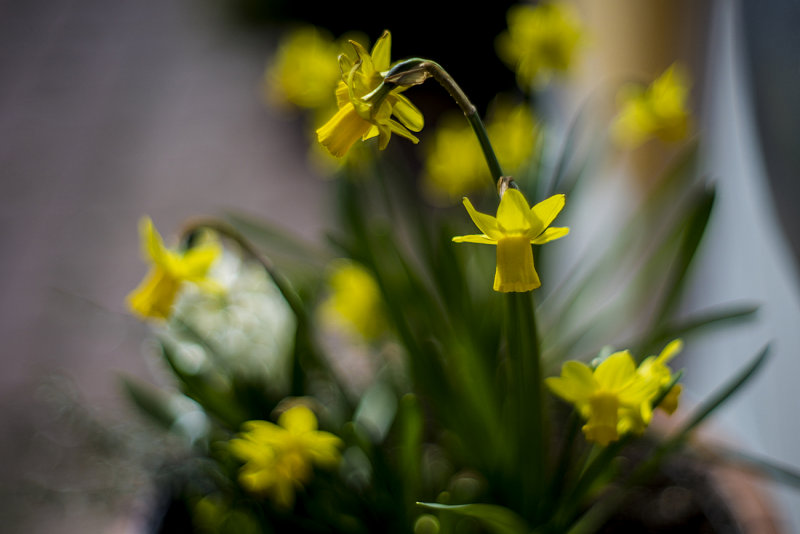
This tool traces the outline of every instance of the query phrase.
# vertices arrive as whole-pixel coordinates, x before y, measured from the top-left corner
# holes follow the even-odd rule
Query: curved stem
[[[453,78],[437,63],[433,61],[419,58],[413,58],[397,64],[386,74],[385,81],[392,85],[409,86],[421,84],[429,77],[434,78],[450,95],[461,109],[470,124],[478,139],[493,180],[492,186],[504,176],[490,141],[485,127],[476,108]]]

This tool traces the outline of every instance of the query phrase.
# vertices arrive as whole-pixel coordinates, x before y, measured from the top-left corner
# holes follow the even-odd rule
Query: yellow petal
[[[497,220],[504,234],[512,233],[519,234],[527,234],[531,227],[531,221],[529,215],[530,208],[523,194],[519,190],[509,188],[503,195],[497,213]],[[543,228],[537,230],[538,234]]]
[[[139,220],[139,230],[143,253],[145,257],[149,257],[155,263],[162,263],[166,250],[161,237],[155,228],[153,222],[149,217],[146,216]]]
[[[424,118],[421,111],[403,95],[396,94],[392,96],[398,100],[393,106],[393,113],[401,123],[411,131],[418,132],[424,127]]]
[[[618,430],[617,432],[619,401],[615,394],[606,392],[602,392],[594,395],[589,399],[590,411],[590,417],[583,429],[585,435],[588,441],[595,442],[602,446],[607,446],[610,442],[618,440]]]
[[[661,352],[657,359],[657,363],[665,364],[669,362],[675,355],[681,351],[683,347],[683,343],[681,339],[675,339],[668,344]]]
[[[472,234],[474,235],[457,236],[453,237],[451,241],[458,243],[466,242],[469,243],[485,244],[496,245],[498,240],[494,240],[485,235],[479,234]]]
[[[131,311],[143,318],[166,319],[170,316],[171,309],[180,286],[180,281],[169,275],[163,268],[157,266],[152,268],[150,272],[138,287],[127,296],[127,303]]]
[[[633,377],[635,373],[636,366],[631,355],[628,351],[621,351],[613,354],[601,363],[594,372],[594,376],[600,386],[604,389],[611,391],[619,391],[626,386]]]
[[[360,138],[371,128],[371,124],[367,121],[361,118],[350,102],[343,107],[324,125],[316,131],[319,142],[328,149],[331,154],[337,157],[341,157],[345,155],[352,145]]]
[[[489,215],[477,212],[468,198],[464,197],[463,199],[463,203],[470,217],[477,227],[486,235],[490,238],[496,240],[503,236],[496,218]]]
[[[525,236],[501,237],[497,243],[497,265],[493,289],[499,292],[526,292],[537,288],[541,285],[538,275],[534,269],[532,249],[529,238]]]
[[[539,232],[549,226],[564,207],[565,203],[565,195],[561,194],[556,194],[538,203],[530,209],[531,213],[535,220],[538,220],[541,225]],[[532,222],[532,227],[534,227]]]
[[[296,434],[313,431],[317,430],[317,419],[313,412],[307,407],[303,405],[297,405],[287,410],[279,417],[278,424],[292,433]]]
[[[419,139],[406,129],[403,125],[396,121],[389,119],[388,124],[390,131],[395,133],[410,140],[415,144],[419,143]]]
[[[586,402],[591,394],[598,388],[593,376],[592,370],[586,364],[576,361],[568,361],[563,364],[560,377],[552,377],[545,380],[546,384],[554,394],[569,402],[578,403]]]
[[[389,70],[391,62],[390,60],[391,42],[391,35],[389,31],[385,30],[381,37],[376,42],[372,50],[371,57],[375,70],[382,72]]]
[[[569,233],[569,227],[549,227],[537,237],[531,240],[531,243],[539,245],[558,239],[565,236]]]

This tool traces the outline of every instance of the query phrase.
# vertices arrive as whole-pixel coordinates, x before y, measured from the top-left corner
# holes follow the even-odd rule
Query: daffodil
[[[667,364],[674,356],[682,350],[683,345],[682,340],[676,339],[667,344],[658,356],[651,356],[642,361],[637,371],[644,379],[652,381],[659,390],[664,388],[673,380],[674,376]],[[674,384],[670,390],[662,400],[658,407],[667,413],[671,415],[677,408],[679,397],[683,387],[679,384]]]
[[[369,53],[357,42],[351,41],[356,57],[343,54],[338,57],[342,78],[336,90],[338,111],[328,122],[317,130],[318,141],[337,157],[342,157],[359,138],[365,140],[378,136],[379,148],[385,149],[393,132],[417,144],[418,140],[410,131],[419,132],[425,123],[422,114],[401,92],[405,87],[389,88],[383,84],[384,77],[391,65],[390,59],[391,35],[386,30]]]
[[[170,315],[172,306],[184,282],[191,282],[209,291],[216,292],[221,290],[219,285],[207,277],[210,267],[221,254],[221,247],[216,243],[208,243],[183,251],[175,251],[167,249],[149,217],[145,217],[140,222],[140,231],[143,255],[151,261],[152,265],[150,272],[138,287],[128,295],[127,302],[130,309],[138,315],[144,318],[167,319]]]
[[[292,31],[282,40],[271,64],[265,74],[265,90],[271,101],[280,104],[289,103],[302,108],[315,109],[332,105],[333,101],[332,94],[341,76],[335,61],[340,48],[330,35],[313,26],[303,26]]]
[[[512,7],[507,14],[508,30],[498,37],[496,47],[499,57],[516,72],[519,85],[526,90],[533,84],[540,85],[549,81],[554,74],[566,72],[572,64],[582,38],[583,30],[579,18],[571,7],[561,2],[546,2],[535,6],[519,5]]]
[[[636,364],[628,351],[621,351],[611,355],[594,369],[581,362],[569,361],[562,366],[561,377],[546,378],[546,384],[555,395],[573,404],[587,423],[582,428],[587,440],[604,446],[619,439],[619,436],[628,432],[640,432],[652,419],[652,400],[658,392],[657,384],[637,372]]]
[[[325,320],[332,324],[353,330],[368,340],[374,339],[386,330],[386,324],[380,290],[376,281],[370,273],[362,266],[354,262],[341,260],[335,263],[328,280],[330,294],[327,299],[322,305],[321,311]]]
[[[248,421],[243,426],[244,431],[230,442],[230,452],[245,463],[239,471],[239,481],[246,490],[269,497],[277,507],[286,509],[291,508],[295,499],[295,492],[309,482],[312,477],[314,467],[327,468],[335,467],[340,460],[340,450],[343,444],[340,438],[329,432],[319,431],[316,415],[305,405],[297,405],[287,410],[279,417],[277,425],[266,421]]]
[[[651,138],[657,138],[666,142],[676,142],[685,138],[690,130],[691,117],[687,104],[689,85],[688,77],[682,68],[673,64],[647,88],[635,85],[626,87],[621,90],[618,98],[621,109],[612,126],[612,131],[615,139],[620,145],[630,148],[635,148]]]
[[[475,210],[469,199],[464,198],[463,202],[472,220],[483,233],[479,234],[454,237],[452,241],[497,245],[497,264],[493,289],[500,292],[525,292],[540,287],[541,283],[534,266],[531,244],[540,245],[567,235],[570,228],[562,227],[547,228],[566,204],[564,195],[555,195],[537,204],[531,208],[520,191],[508,188],[501,198],[496,217],[481,213]]]

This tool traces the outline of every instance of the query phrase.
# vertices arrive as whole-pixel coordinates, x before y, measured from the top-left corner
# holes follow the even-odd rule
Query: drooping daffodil
[[[338,464],[343,441],[332,433],[318,430],[317,418],[310,408],[304,405],[295,405],[281,414],[277,425],[267,421],[255,420],[244,423],[242,432],[229,442],[231,454],[244,462],[239,473],[239,481],[244,488],[253,493],[268,496],[278,508],[289,509],[294,505],[296,490],[302,489],[312,476],[314,467],[331,468]]]
[[[654,137],[666,142],[676,142],[686,138],[691,128],[691,116],[687,104],[689,89],[688,75],[679,65],[673,64],[647,88],[637,85],[631,85],[623,88],[618,95],[620,111],[613,123],[612,130],[615,141],[620,145],[627,148],[635,148]]]
[[[531,244],[540,245],[567,235],[569,227],[548,227],[565,205],[565,196],[561,194],[555,195],[531,207],[520,191],[509,188],[503,194],[495,217],[478,212],[466,197],[463,202],[472,220],[483,233],[479,234],[453,237],[453,241],[459,243],[464,242],[497,245],[497,264],[493,288],[497,292],[528,292],[541,286],[540,280],[534,266]]]
[[[212,242],[199,245],[183,251],[171,250],[165,247],[162,239],[149,217],[143,217],[139,225],[143,255],[152,263],[151,270],[138,287],[127,296],[127,303],[131,311],[143,318],[166,319],[170,316],[173,304],[184,282],[191,282],[208,291],[221,292],[221,286],[207,276],[209,269],[222,252],[218,243]]]
[[[584,33],[581,22],[572,7],[563,2],[544,2],[535,6],[527,5],[513,6],[507,13],[508,30],[500,35],[496,42],[497,55],[517,73],[518,84],[526,91],[532,84],[542,85],[548,82],[554,75],[566,72],[572,65]]]
[[[546,383],[551,392],[574,405],[586,422],[582,430],[587,440],[604,446],[614,441],[627,432],[643,430],[652,418],[652,400],[658,392],[657,384],[639,374],[631,354],[626,350],[611,355],[594,369],[581,362],[568,360],[562,367],[561,376],[547,378]]]
[[[338,111],[329,121],[317,130],[318,141],[337,157],[342,157],[359,138],[365,140],[378,136],[379,148],[385,149],[393,132],[417,144],[418,140],[410,131],[419,132],[425,123],[422,114],[401,92],[406,88],[401,86],[390,88],[382,85],[386,73],[390,68],[391,34],[386,30],[375,44],[370,54],[356,41],[351,41],[356,57],[343,54],[338,57],[342,78],[336,90]]]

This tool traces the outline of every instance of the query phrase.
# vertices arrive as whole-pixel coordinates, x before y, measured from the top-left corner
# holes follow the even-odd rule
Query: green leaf
[[[685,423],[675,437],[670,440],[679,443],[683,441],[687,435],[733,395],[758,372],[767,359],[769,352],[769,344],[743,369],[733,377],[722,387],[696,409],[693,416]]]
[[[760,473],[769,477],[778,482],[800,489],[800,470],[792,466],[788,466],[782,465],[774,461],[765,459],[747,452],[722,447],[716,451],[727,461],[737,463],[746,467],[755,469]]]
[[[424,508],[455,514],[476,519],[492,534],[523,534],[529,532],[530,528],[522,518],[510,509],[498,505],[482,504],[448,505],[433,503],[423,503],[419,502],[418,505]]]
[[[642,355],[651,354],[671,340],[684,337],[702,329],[718,326],[724,326],[720,323],[728,324],[751,319],[754,314],[758,311],[759,307],[754,305],[743,305],[700,313],[686,319],[670,324],[655,332],[644,341],[624,345],[627,346],[636,347],[632,352]]]

